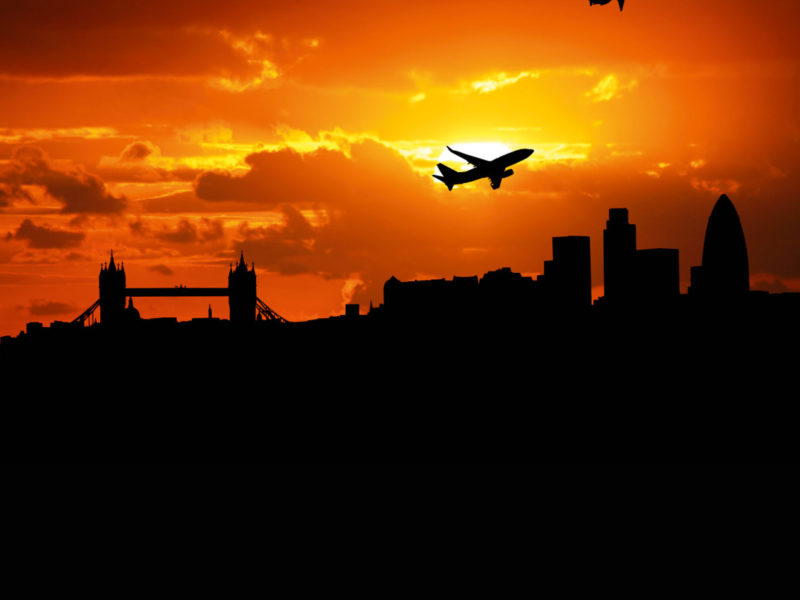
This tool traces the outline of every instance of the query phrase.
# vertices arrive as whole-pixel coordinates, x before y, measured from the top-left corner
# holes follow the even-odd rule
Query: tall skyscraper
[[[628,208],[613,208],[609,210],[609,215],[603,237],[604,261],[604,297],[610,301],[616,302],[630,299],[633,276],[634,258],[636,251],[636,226],[628,222]]]
[[[590,238],[586,236],[553,237],[553,259],[549,274],[545,267],[548,288],[556,307],[575,309],[589,308],[591,304],[591,281]]]
[[[718,200],[711,213],[706,230],[701,267],[693,267],[691,271],[691,284],[690,293],[694,295],[719,299],[742,297],[749,292],[749,267],[746,243],[742,226],[737,211],[729,198],[723,194]]]

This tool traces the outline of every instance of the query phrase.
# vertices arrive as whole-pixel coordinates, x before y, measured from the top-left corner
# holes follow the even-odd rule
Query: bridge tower
[[[102,265],[99,275],[100,311],[100,322],[106,324],[114,324],[122,321],[125,309],[126,278],[123,264],[118,270],[115,264],[112,250],[109,263]]]
[[[255,321],[256,311],[256,276],[254,264],[249,270],[241,253],[240,260],[235,269],[230,269],[228,279],[230,322],[246,323]]]

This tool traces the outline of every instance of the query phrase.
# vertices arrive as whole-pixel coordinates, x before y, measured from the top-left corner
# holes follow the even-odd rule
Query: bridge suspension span
[[[135,288],[127,287],[124,265],[116,266],[112,252],[110,261],[102,266],[99,278],[100,298],[71,322],[83,325],[100,308],[100,323],[111,323],[125,319],[125,299],[136,297],[227,297],[230,309],[230,320],[239,323],[254,322],[256,319],[279,323],[290,323],[286,319],[272,309],[256,295],[256,275],[254,265],[248,267],[242,254],[239,263],[228,271],[228,287],[208,288],[192,288],[181,286],[169,288]]]

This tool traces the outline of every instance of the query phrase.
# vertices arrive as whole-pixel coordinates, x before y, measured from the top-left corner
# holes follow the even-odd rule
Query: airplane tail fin
[[[448,188],[451,192],[454,185],[455,185],[454,178],[457,172],[449,167],[441,163],[436,166],[443,175],[433,175],[434,178],[438,180],[443,182]]]
[[[440,181],[441,181],[447,185],[449,191],[452,191],[452,185],[448,184],[447,180],[443,177],[438,175],[433,175],[434,178]]]

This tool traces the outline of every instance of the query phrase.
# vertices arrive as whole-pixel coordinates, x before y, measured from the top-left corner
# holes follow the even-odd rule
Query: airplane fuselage
[[[482,159],[468,155],[448,147],[449,151],[475,166],[467,171],[456,171],[442,164],[437,165],[442,174],[433,176],[446,184],[450,191],[454,185],[465,184],[483,178],[489,178],[493,189],[499,188],[502,179],[513,175],[513,170],[507,170],[508,167],[528,158],[535,151],[531,149],[519,149],[492,160]]]
[[[500,157],[492,162],[503,166],[503,168],[515,164],[524,160],[533,154],[534,150],[530,149],[519,149]]]

